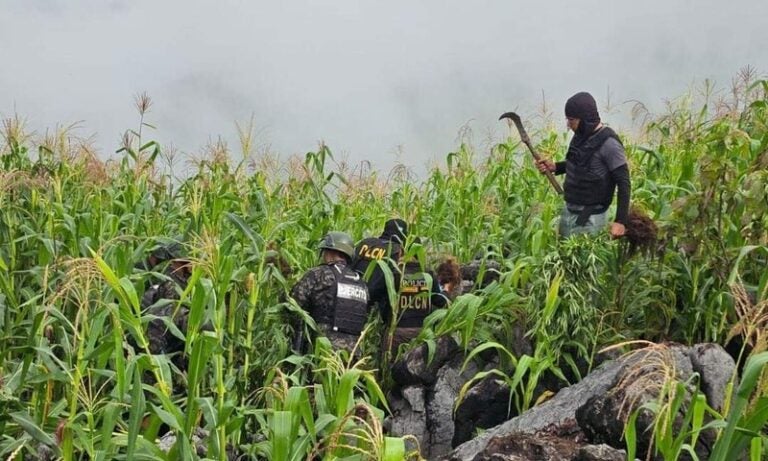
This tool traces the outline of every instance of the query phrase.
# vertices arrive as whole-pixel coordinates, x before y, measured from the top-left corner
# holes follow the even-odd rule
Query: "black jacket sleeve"
[[[566,161],[555,162],[555,170],[554,174],[556,175],[560,175],[565,173],[566,171]]]
[[[628,219],[631,190],[631,184],[629,172],[627,165],[625,164],[611,171],[611,176],[617,187],[617,208],[615,222],[616,222],[626,225],[628,224]]]

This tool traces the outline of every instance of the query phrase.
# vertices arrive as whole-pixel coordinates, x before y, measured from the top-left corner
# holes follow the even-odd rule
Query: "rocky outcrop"
[[[475,456],[471,461],[516,461],[521,460],[560,461],[570,461],[579,449],[579,444],[568,438],[546,435],[537,436],[524,433],[512,433],[505,436],[495,437],[490,440],[486,448]]]
[[[580,447],[572,461],[625,461],[627,456],[625,450],[616,449],[604,444],[599,445],[587,445]]]
[[[719,345],[708,343],[710,344],[699,344],[692,347],[688,350],[688,356],[691,362],[693,369],[701,376],[701,390],[706,395],[708,403],[718,411],[723,411],[724,398],[728,382],[733,378],[735,367],[734,359]],[[733,387],[737,387],[735,382]]]
[[[449,455],[441,459],[453,461],[516,460],[614,460],[625,459],[623,433],[626,419],[634,410],[649,402],[657,399],[664,382],[671,379],[686,383],[689,393],[696,381],[693,377],[694,372],[699,374],[702,391],[712,406],[722,405],[727,382],[734,373],[735,363],[720,346],[711,344],[699,345],[690,348],[670,343],[651,346],[605,363],[576,384],[561,390],[553,398],[459,446]],[[644,459],[651,446],[651,432],[646,430],[652,426],[654,415],[646,410],[640,410],[637,420],[637,456]],[[707,459],[713,436],[705,432],[701,434],[695,450],[700,459]],[[681,424],[683,415],[677,415],[676,424]]]
[[[511,401],[510,388],[506,383],[492,375],[485,378],[471,388],[470,388],[457,408],[455,413],[454,430],[452,445],[457,446],[471,439],[477,429],[486,429],[497,425],[516,415],[515,408]]]
[[[427,346],[423,345],[407,353],[393,366],[393,377],[400,389],[389,398],[392,414],[385,422],[385,426],[390,434],[397,436],[412,434],[419,442],[422,455],[430,459],[435,459],[450,452],[455,429],[453,413],[460,390],[480,369],[474,364],[470,364],[462,372],[463,358],[457,343],[450,337],[438,338],[433,359],[429,361]]]
[[[590,399],[595,396],[605,394],[619,380],[619,374],[625,366],[620,360],[606,364],[586,377],[579,383],[561,390],[555,397],[500,425],[486,431],[481,435],[461,445],[445,459],[452,461],[473,461],[476,455],[484,451],[494,437],[502,437],[513,433],[526,434],[535,434],[550,426],[563,427],[568,427],[576,424],[576,411]]]
[[[390,396],[389,401],[389,405],[393,415],[385,420],[385,428],[388,433],[395,435],[404,435],[409,434],[414,436],[417,440],[421,451],[428,447],[429,437],[425,402],[426,394],[424,387],[420,386],[409,386],[402,389],[400,393]],[[416,447],[408,447],[412,450]]]
[[[472,461],[626,461],[626,452],[606,445],[585,445],[571,438],[552,435],[535,435],[520,433],[513,433],[506,436],[492,438],[485,449],[474,457]]]
[[[426,343],[410,351],[394,364],[392,371],[392,376],[396,383],[401,386],[406,386],[420,384],[425,384],[429,385],[434,384],[437,379],[438,371],[450,360],[456,357],[459,351],[459,346],[453,338],[449,337],[441,337],[436,340],[435,351],[433,357],[429,358],[429,350]]]

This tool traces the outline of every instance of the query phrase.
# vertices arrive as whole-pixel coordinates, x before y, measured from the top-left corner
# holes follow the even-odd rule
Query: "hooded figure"
[[[407,237],[408,229],[407,223],[401,219],[390,219],[385,223],[384,230],[379,239],[390,241],[396,241],[400,246],[404,245]]]
[[[567,118],[581,120],[575,131],[574,141],[579,145],[588,138],[597,128],[601,122],[595,99],[588,92],[580,92],[568,99],[565,106],[565,114]]]
[[[622,143],[617,134],[610,128],[603,125],[594,99],[588,92],[579,92],[568,99],[565,105],[565,113],[568,128],[575,132],[569,146],[565,161],[555,163],[549,160],[542,160],[537,163],[537,168],[543,173],[549,170],[557,175],[565,174],[564,193],[565,205],[560,218],[560,233],[562,237],[583,233],[595,234],[602,231],[606,223],[606,213],[612,202],[615,192],[618,198],[615,218],[610,227],[611,237],[618,238],[625,234],[628,220],[631,184],[625,151]]]

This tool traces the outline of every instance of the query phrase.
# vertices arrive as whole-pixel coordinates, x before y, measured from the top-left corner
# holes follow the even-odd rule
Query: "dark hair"
[[[437,268],[437,278],[440,285],[447,283],[452,283],[456,285],[461,283],[461,277],[458,263],[452,258],[449,257],[441,263]]]

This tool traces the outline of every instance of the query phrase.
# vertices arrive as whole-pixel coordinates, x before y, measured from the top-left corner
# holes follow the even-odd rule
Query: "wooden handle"
[[[557,180],[555,179],[554,175],[551,171],[547,170],[545,174],[547,178],[558,194],[562,195],[565,193],[564,192]]]
[[[544,173],[551,184],[558,194],[563,195],[564,192],[558,181],[555,178],[553,172],[548,170],[544,172]],[[523,139],[523,141],[529,149],[535,161],[537,162],[541,161],[541,157],[537,152],[530,141],[527,135]]]
[[[514,112],[506,112],[500,116],[499,120],[508,119],[516,126],[522,141],[527,147],[537,162],[541,161],[541,158],[535,149],[522,123],[520,116]],[[547,170],[545,174],[550,183],[559,195],[563,195],[563,190],[555,178],[552,172]]]

